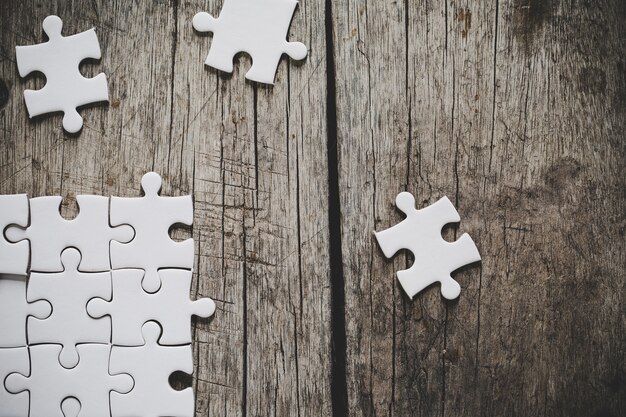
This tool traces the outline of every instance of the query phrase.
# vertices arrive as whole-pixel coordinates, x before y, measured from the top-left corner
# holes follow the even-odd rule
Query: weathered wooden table
[[[173,230],[177,239],[193,235],[196,245],[195,294],[215,298],[219,309],[211,321],[196,320],[194,334],[195,369],[193,379],[174,375],[176,386],[194,383],[198,416],[622,416],[626,414],[624,304],[626,63],[624,59],[625,5],[619,0],[594,1],[574,6],[565,1],[505,0],[467,2],[409,1],[301,1],[288,36],[306,43],[310,55],[302,64],[282,60],[274,87],[251,84],[243,78],[251,60],[241,56],[232,77],[202,66],[212,39],[194,32],[190,18],[201,9],[218,15],[222,1],[111,0],[67,1],[4,0],[0,5],[0,192],[64,196],[63,215],[74,216],[76,194],[138,196],[140,176],[152,169],[164,175],[164,195],[194,194],[194,227]],[[64,18],[66,35],[96,27],[103,53],[101,61],[83,66],[86,76],[106,72],[112,102],[84,109],[85,127],[78,136],[63,134],[59,115],[28,121],[22,90],[44,85],[43,78],[19,79],[13,47],[42,41],[41,20],[51,13]],[[484,261],[455,274],[463,289],[459,300],[446,303],[435,286],[409,301],[396,281],[395,272],[411,262],[406,253],[386,261],[371,233],[401,221],[393,199],[403,189],[415,193],[420,208],[447,194],[461,213],[461,225],[443,231],[447,240],[468,231],[477,243]]]

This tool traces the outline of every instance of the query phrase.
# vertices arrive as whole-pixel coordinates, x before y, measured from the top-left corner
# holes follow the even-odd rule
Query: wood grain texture
[[[174,239],[195,238],[194,297],[211,296],[218,307],[212,320],[194,320],[194,375],[171,377],[174,387],[194,386],[197,416],[575,416],[616,417],[626,414],[624,281],[626,68],[624,54],[626,6],[614,0],[575,4],[556,0],[497,0],[470,2],[300,1],[288,38],[306,43],[310,53],[302,64],[282,59],[273,88],[244,81],[251,59],[241,54],[231,76],[203,66],[212,36],[195,32],[190,21],[198,10],[218,15],[223,0],[7,1],[0,3],[0,194],[63,195],[62,215],[76,215],[75,195],[87,193],[137,197],[142,174],[153,169],[164,177],[163,195],[194,195],[194,227],[173,229]],[[78,136],[63,133],[59,114],[28,121],[22,90],[44,86],[43,77],[18,78],[13,47],[43,41],[41,22],[51,13],[64,19],[64,35],[96,27],[103,59],[82,65],[84,75],[107,74],[111,103],[88,106],[82,113],[86,124]],[[460,299],[445,302],[435,285],[409,301],[394,277],[412,263],[410,253],[386,260],[371,235],[402,220],[393,203],[398,191],[412,191],[420,208],[447,195],[458,209],[462,222],[442,231],[448,241],[468,231],[476,242],[484,260],[454,274],[463,288]]]
[[[615,416],[624,414],[624,270],[624,74],[620,42],[624,40],[623,7],[612,1],[570,7],[567,3],[530,1],[462,2],[352,2],[335,2],[332,8],[335,36],[342,247],[346,294],[346,368],[347,402],[350,415],[546,415]],[[464,289],[459,301],[445,302],[435,287],[409,302],[392,276],[412,261],[400,256],[386,262],[369,232],[394,225],[401,219],[393,204],[396,193],[411,190],[421,208],[448,194],[461,214],[461,225],[443,233],[448,239],[469,231],[484,257],[481,265],[455,274]]]

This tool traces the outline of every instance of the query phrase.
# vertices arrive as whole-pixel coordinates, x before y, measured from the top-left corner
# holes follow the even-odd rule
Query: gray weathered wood
[[[77,193],[137,196],[141,175],[153,169],[164,177],[163,195],[194,195],[194,227],[175,227],[174,239],[195,238],[194,297],[211,296],[218,303],[214,319],[194,321],[194,375],[172,377],[175,387],[194,386],[197,416],[377,416],[488,416],[513,415],[618,416],[625,413],[624,362],[624,258],[625,121],[624,6],[613,0],[574,6],[562,1],[498,0],[472,2],[300,1],[288,38],[306,43],[310,54],[303,64],[282,60],[274,87],[256,85],[243,79],[251,59],[239,55],[232,76],[203,66],[212,36],[194,32],[190,20],[198,10],[218,14],[223,1],[96,1],[90,2],[13,0],[0,3],[0,193],[27,192],[30,196],[63,195],[62,215],[75,216]],[[84,74],[107,73],[111,103],[84,109],[85,127],[79,135],[64,135],[59,114],[28,121],[22,90],[42,87],[42,78],[19,79],[13,47],[42,41],[41,21],[50,13],[61,16],[65,35],[96,26],[103,53],[101,61],[84,65]],[[463,287],[459,301],[445,302],[435,285],[410,301],[395,280],[395,272],[413,262],[405,253],[387,261],[370,232],[387,228],[402,219],[393,203],[398,191],[413,191],[420,208],[447,194],[461,213],[461,225],[444,229],[446,240],[470,232],[481,252],[484,261],[454,274]]]
[[[338,130],[346,303],[348,405],[351,415],[619,415],[624,413],[623,358],[624,224],[624,90],[621,54],[624,30],[616,2],[601,2],[580,8],[557,2],[342,2],[333,5],[336,40]],[[467,231],[475,238],[483,256],[482,265],[455,274],[464,289],[459,301],[444,303],[435,287],[410,302],[393,279],[394,272],[405,267],[403,255],[387,263],[368,232],[389,227],[400,220],[393,204],[396,193],[405,190],[413,191],[421,207],[447,194],[455,203],[462,217],[461,226],[443,234],[450,238]]]

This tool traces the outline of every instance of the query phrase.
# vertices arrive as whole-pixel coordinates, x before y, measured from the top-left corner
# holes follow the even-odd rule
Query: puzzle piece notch
[[[61,215],[59,210],[63,198],[59,196],[51,196],[34,198],[30,199],[30,225],[26,229],[15,227],[9,227],[6,231],[6,236],[9,241],[18,242],[26,238],[30,242],[31,254],[31,271],[42,272],[62,272],[61,253],[66,247],[74,247],[81,251],[82,257],[80,270],[92,272],[107,271],[111,269],[109,246],[112,240],[128,242],[133,238],[133,228],[127,225],[122,225],[115,227],[109,226],[109,201],[108,197],[92,195],[80,195],[76,197],[79,210],[78,215],[72,220],[65,220]]]
[[[401,249],[407,249],[411,251],[415,258],[413,265],[408,270],[397,271],[397,276],[403,288],[407,294],[411,298],[424,289],[435,282],[440,282],[442,296],[447,299],[456,299],[460,293],[460,285],[449,275],[455,270],[465,265],[482,260],[472,238],[465,232],[456,242],[446,242],[441,235],[441,230],[446,224],[460,221],[460,216],[448,198],[444,197],[432,205],[420,210],[415,210],[415,200],[412,194],[403,191],[396,198],[396,205],[407,217],[398,224],[380,232],[375,232],[376,239],[386,257],[390,258]]]
[[[154,322],[147,322],[142,329],[143,338],[146,344],[136,347],[113,347],[111,357],[111,371],[117,373],[127,373],[133,375],[134,387],[130,393],[123,395],[111,393],[111,411],[113,416],[130,416],[157,417],[168,415],[180,417],[193,417],[195,405],[193,392],[191,388],[187,388],[181,391],[174,390],[169,383],[169,376],[176,371],[192,374],[193,366],[191,345],[165,347],[158,343],[161,328]]]
[[[215,303],[209,297],[193,301],[189,299],[192,275],[191,271],[176,269],[160,270],[162,284],[161,289],[155,293],[146,293],[141,286],[143,271],[127,269],[112,271],[113,289],[112,299],[108,301],[96,297],[87,304],[87,313],[96,319],[110,314],[112,325],[112,341],[114,345],[131,346],[140,346],[145,342],[141,337],[141,328],[147,321],[156,321],[162,326],[163,332],[159,344],[171,346],[192,343],[190,319],[193,315],[206,318],[211,316],[215,310]]]
[[[196,13],[192,21],[193,27],[199,32],[213,32],[213,40],[205,64],[222,71],[230,73],[233,71],[233,57],[240,52],[246,52],[252,59],[252,66],[246,74],[247,79],[262,83],[273,84],[280,58],[285,53],[293,59],[300,60],[305,58],[307,54],[307,49],[305,45],[299,42],[287,42],[286,37],[296,7],[299,2],[292,0],[268,0],[264,1],[226,0],[218,18],[216,18],[205,12]]]
[[[24,96],[27,109],[31,118],[42,114],[59,111],[64,111],[63,124],[64,129],[70,133],[75,133],[81,130],[83,124],[83,120],[76,108],[91,103],[103,101],[108,101],[108,87],[105,74],[101,73],[90,79],[83,77],[79,70],[79,63],[88,58],[101,59],[101,52],[95,29],[91,29],[77,34],[65,37],[61,33],[64,22],[57,16],[51,15],[44,19],[42,26],[49,39],[48,41],[40,44],[16,47],[16,60],[20,76],[24,77],[35,71],[41,71],[46,77],[46,84],[41,90],[25,90]]]
[[[108,345],[92,344],[78,345],[80,360],[78,365],[71,369],[63,368],[58,361],[61,347],[57,345],[38,345],[29,347],[30,355],[30,376],[19,373],[10,373],[5,380],[5,386],[8,392],[16,394],[29,390],[30,402],[30,412],[29,417],[63,417],[62,402],[69,397],[75,397],[81,404],[81,417],[88,417],[106,415],[110,414],[109,399],[110,390],[122,393],[129,393],[133,387],[133,378],[127,373],[109,373],[109,358],[111,350]]]
[[[65,271],[58,273],[32,273],[28,289],[28,300],[39,299],[45,299],[52,304],[52,314],[45,320],[34,320],[29,317],[28,324],[29,343],[34,344],[50,343],[62,345],[62,349],[58,360],[63,367],[72,368],[78,364],[79,358],[76,346],[82,343],[109,343],[111,335],[110,319],[106,318],[97,320],[87,315],[86,306],[88,301],[97,297],[111,297],[111,281],[110,272],[92,273],[81,273],[77,269],[81,259],[80,252],[72,247],[62,251],[61,260]]]
[[[143,288],[148,292],[157,292],[161,285],[158,270],[164,268],[177,268],[192,269],[194,260],[194,244],[191,238],[181,242],[174,242],[169,235],[169,230],[172,225],[179,223],[191,226],[193,219],[193,204],[191,196],[169,197],[163,197],[159,195],[162,183],[162,179],[157,173],[149,172],[142,177],[141,184],[145,196],[137,198],[111,197],[110,219],[113,226],[131,224],[135,231],[135,236],[129,243],[111,242],[111,262],[113,269],[130,268],[136,268],[145,270]]]
[[[69,397],[62,402],[61,407],[64,417],[79,417],[81,406],[80,402],[74,397]]]
[[[20,348],[0,349],[0,417],[24,417],[28,416],[29,402],[29,395],[25,392],[14,394],[8,391],[5,387],[4,382],[7,376],[15,372],[25,374],[29,372],[29,355],[26,347]]]
[[[17,274],[24,275],[27,273],[30,250],[28,242],[20,242],[14,243],[5,239],[4,232],[8,226],[15,225],[25,228],[28,224],[29,212],[28,198],[26,194],[17,194],[15,195],[0,195],[0,274]]]
[[[50,303],[44,299],[34,299],[29,302],[27,300],[27,277],[24,275],[0,275],[0,348],[13,348],[27,346],[28,342],[27,338],[26,329],[27,321],[35,319],[46,319],[51,315],[52,311]]]

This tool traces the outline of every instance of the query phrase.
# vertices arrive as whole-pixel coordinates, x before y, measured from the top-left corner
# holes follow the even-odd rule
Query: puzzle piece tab
[[[152,171],[143,176],[141,183],[145,196],[138,198],[111,197],[110,221],[113,226],[131,224],[135,231],[135,236],[131,242],[126,244],[115,241],[111,243],[111,264],[114,269],[127,268],[136,268],[146,270],[143,285],[144,289],[149,292],[154,292],[158,290],[161,284],[157,271],[162,268],[177,268],[192,269],[194,259],[194,244],[191,238],[181,242],[175,242],[169,238],[169,229],[175,224],[180,223],[191,226],[193,219],[193,205],[191,196],[171,197],[161,197],[159,193],[162,182],[161,177]]]
[[[0,348],[11,348],[27,346],[26,324],[28,320],[39,321],[34,319],[44,319],[50,316],[52,310],[50,305],[46,300],[33,298],[33,302],[27,302],[26,294],[27,290],[27,277],[23,275],[4,275],[0,274]]]
[[[64,129],[72,134],[78,132],[83,127],[83,119],[77,111],[77,107],[91,103],[103,101],[108,101],[108,89],[106,76],[102,73],[90,79],[83,77],[79,70],[79,64],[87,58],[100,59],[101,53],[96,33],[93,28],[81,33],[65,37],[61,35],[63,23],[58,16],[49,16],[44,19],[42,26],[50,41],[35,45],[16,47],[16,59],[20,76],[24,77],[35,71],[41,71],[46,77],[46,84],[41,90],[25,90],[24,97],[30,117],[52,112],[60,111],[64,112],[63,123]]]
[[[110,315],[112,322],[112,342],[117,345],[132,346],[138,346],[143,344],[141,333],[142,326],[149,321],[157,321],[163,329],[163,335],[159,341],[160,345],[179,345],[191,342],[191,332],[190,319],[192,315],[203,317],[210,317],[215,311],[215,303],[209,297],[194,301],[189,300],[192,275],[191,271],[176,269],[163,270],[159,271],[162,283],[160,290],[152,294],[144,291],[141,286],[143,271],[130,269],[112,271],[113,287],[112,301],[106,301],[100,298],[95,298],[87,304],[87,312],[94,318]]]
[[[293,14],[298,2],[294,0],[225,0],[223,7],[217,19],[205,12],[197,13],[193,19],[193,27],[200,32],[213,32],[213,39],[205,64],[219,70],[229,73],[233,71],[233,57],[240,52],[245,52],[252,57],[252,66],[246,74],[246,79],[268,84],[273,84],[276,71],[282,54],[287,54],[292,58],[298,60],[304,59],[308,53],[305,45],[299,42],[288,42],[286,38]]]
[[[407,249],[411,251],[415,258],[413,265],[408,270],[397,271],[397,276],[404,290],[411,298],[428,286],[436,282],[441,282],[441,294],[448,299],[453,299],[458,297],[460,293],[460,285],[449,275],[455,270],[465,265],[481,260],[480,255],[472,239],[468,234],[464,234],[455,242],[446,242],[441,235],[441,230],[446,224],[460,221],[460,216],[448,198],[444,197],[432,205],[420,210],[415,210],[415,200],[412,194],[403,191],[396,197],[396,205],[407,216],[405,220],[390,228],[380,232],[375,232],[376,239],[385,255],[388,259],[401,249]]]
[[[130,373],[134,380],[134,388],[129,394],[123,395],[111,393],[111,407],[112,415],[118,417],[132,417],[136,416],[149,417],[174,416],[181,417],[194,417],[194,395],[191,388],[187,388],[181,391],[174,390],[169,383],[169,376],[176,371],[181,371],[191,375],[193,371],[192,352],[191,345],[167,347],[162,346],[157,343],[161,331],[157,323],[149,322],[144,325],[143,332],[145,339],[145,345],[137,347],[122,347],[114,346],[112,350],[110,370],[114,373]]]
[[[17,225],[25,228],[28,224],[29,212],[29,208],[28,199],[26,194],[17,194],[15,195],[0,195],[0,274],[26,274],[28,266],[29,254],[29,246],[28,242],[21,242],[13,243],[5,239],[4,232],[5,228],[10,225]]]
[[[122,373],[118,374],[109,372],[109,358],[111,351],[108,345],[90,344],[77,346],[80,358],[79,364],[71,369],[64,368],[59,364],[58,359],[61,347],[57,345],[38,345],[29,347],[31,369],[29,377],[18,373],[9,374],[5,381],[6,391],[17,394],[28,390],[30,398],[30,412],[29,417],[63,417],[62,402],[68,397],[75,397],[81,404],[80,417],[110,416],[109,397],[110,390],[126,394],[133,388],[133,379],[130,375]]]
[[[0,417],[27,417],[29,408],[29,394],[25,392],[14,394],[6,390],[4,383],[5,379],[9,374],[16,373],[27,374],[29,371],[29,356],[27,347],[8,349],[0,348]]]
[[[61,253],[66,247],[74,247],[80,250],[82,258],[79,270],[96,272],[110,270],[111,266],[109,252],[109,245],[112,239],[126,242],[132,240],[133,232],[131,227],[127,225],[113,228],[109,226],[109,201],[107,197],[91,195],[80,195],[76,198],[80,211],[74,220],[65,220],[60,214],[59,210],[62,200],[61,196],[38,197],[30,200],[30,226],[26,229],[15,227],[9,227],[6,232],[6,236],[9,241],[17,242],[23,239],[29,239],[31,251],[31,270],[38,272],[62,272]]]
[[[75,367],[79,360],[76,345],[83,343],[109,343],[111,334],[110,320],[106,318],[98,320],[94,319],[87,314],[86,307],[88,301],[96,297],[110,297],[111,291],[111,281],[110,272],[92,273],[82,273],[77,271],[80,260],[80,254],[75,248],[67,248],[61,255],[64,271],[59,273],[32,273],[28,289],[28,300],[45,299],[52,304],[52,315],[45,320],[35,320],[31,317],[28,321],[29,343],[34,344],[59,344],[63,347],[59,361],[65,368]]]

